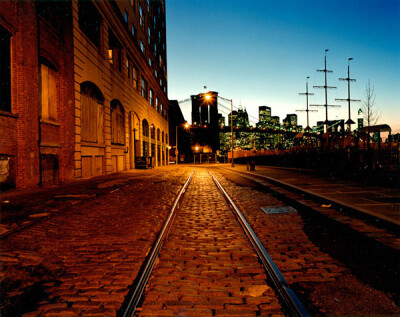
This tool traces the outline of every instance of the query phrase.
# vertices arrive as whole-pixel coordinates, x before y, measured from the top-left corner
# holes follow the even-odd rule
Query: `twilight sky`
[[[350,63],[350,77],[357,80],[351,84],[351,99],[362,99],[368,79],[374,88],[376,97],[376,105],[382,112],[381,123],[389,123],[394,133],[400,132],[400,0],[246,0],[166,0],[168,79],[168,95],[170,99],[184,100],[194,94],[204,92],[204,85],[209,90],[217,91],[223,97],[233,100],[234,105],[242,104],[252,116],[258,118],[258,106],[265,105],[272,107],[272,115],[280,116],[281,121],[287,114],[306,107],[306,98],[297,94],[305,91],[306,76],[310,76],[309,91],[315,94],[309,98],[309,104],[324,104],[324,89],[313,89],[312,85],[324,85],[324,74],[315,70],[324,68],[324,52],[327,48],[327,69],[334,71],[328,75],[328,85],[338,87],[334,90],[328,90],[328,104],[341,104],[341,108],[328,108],[328,120],[348,119],[348,106],[346,102],[335,102],[335,98],[347,98],[347,82],[338,80],[339,77],[347,77],[347,61],[349,57],[355,58]],[[325,108],[318,108],[318,113],[310,113],[310,127],[325,119]],[[186,119],[190,120],[190,101],[181,105]],[[300,125],[306,126],[306,112],[297,112]],[[352,103],[352,119],[356,121],[359,104]]]

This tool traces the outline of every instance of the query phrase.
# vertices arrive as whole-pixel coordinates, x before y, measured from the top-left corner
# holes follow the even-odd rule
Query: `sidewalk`
[[[253,173],[272,178],[278,180],[283,183],[298,187],[303,190],[319,196],[324,197],[331,201],[336,202],[344,206],[348,206],[361,212],[366,213],[385,220],[400,226],[400,189],[376,186],[368,186],[352,181],[341,180],[319,175],[308,170],[304,171],[298,169],[280,168],[260,166],[256,166]],[[247,172],[247,166],[236,164],[233,169],[238,171]]]

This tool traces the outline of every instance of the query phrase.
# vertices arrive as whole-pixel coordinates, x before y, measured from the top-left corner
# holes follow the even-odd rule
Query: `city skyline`
[[[327,48],[327,68],[334,71],[328,74],[328,85],[338,88],[328,92],[328,104],[341,104],[341,108],[329,108],[328,120],[348,119],[348,107],[346,102],[335,102],[336,98],[347,98],[347,83],[338,80],[347,76],[348,58],[355,58],[350,63],[350,76],[358,81],[351,83],[351,99],[362,99],[368,79],[375,90],[376,104],[382,113],[381,123],[390,124],[393,133],[400,132],[400,109],[399,105],[400,67],[400,1],[364,1],[362,7],[358,1],[338,1],[331,3],[312,1],[287,1],[278,3],[267,1],[248,1],[245,6],[241,1],[196,1],[186,2],[171,0],[166,2],[169,98],[180,100],[204,91],[203,87],[216,91],[222,96],[233,100],[234,105],[242,104],[251,116],[258,118],[258,107],[264,105],[271,107],[273,114],[283,119],[286,115],[306,108],[305,96],[298,95],[305,91],[306,79],[309,75],[309,91],[315,94],[309,98],[309,104],[324,104],[324,90],[311,87],[324,85],[324,74],[316,71],[324,68],[324,53]],[[310,114],[310,126],[315,126],[317,121],[325,120],[325,108],[318,108],[318,112]],[[351,117],[355,122],[360,104],[352,103]],[[181,108],[186,119],[190,119],[190,102]],[[306,126],[306,113],[298,112],[299,125]]]

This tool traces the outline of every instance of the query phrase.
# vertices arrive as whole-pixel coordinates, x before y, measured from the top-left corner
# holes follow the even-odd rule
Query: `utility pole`
[[[350,96],[350,82],[353,81],[353,82],[357,80],[355,79],[350,78],[350,61],[354,59],[352,58],[348,58],[348,74],[347,78],[339,78],[339,80],[348,82],[348,98],[346,99],[334,99],[337,101],[347,101],[348,103],[348,111],[349,119],[345,122],[348,126],[349,130],[349,137],[351,137],[351,124],[352,124],[356,123],[351,119],[351,110],[350,105],[351,107],[351,102],[359,102],[362,100],[351,99]]]
[[[309,106],[321,107],[325,107],[326,117],[325,123],[326,129],[326,136],[327,146],[329,143],[329,138],[328,123],[329,125],[328,116],[328,107],[341,107],[338,105],[328,105],[327,89],[335,89],[338,87],[328,86],[327,83],[327,73],[332,73],[332,70],[327,70],[326,65],[326,52],[328,52],[328,49],[325,49],[325,68],[322,70],[316,70],[319,72],[324,72],[325,74],[325,85],[323,86],[312,86],[315,88],[324,88],[325,90],[325,104],[323,105],[311,105]]]
[[[296,112],[306,112],[307,114],[307,123],[306,132],[312,129],[310,127],[309,124],[309,112],[318,112],[318,110],[309,110],[308,96],[314,95],[314,93],[309,93],[308,90],[308,79],[311,77],[307,76],[306,87],[306,92],[304,93],[299,93],[299,95],[305,95],[306,97],[306,109],[304,110],[296,110]]]

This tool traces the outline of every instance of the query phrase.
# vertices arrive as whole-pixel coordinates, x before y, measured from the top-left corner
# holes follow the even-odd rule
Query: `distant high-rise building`
[[[282,124],[285,128],[289,129],[293,129],[297,127],[297,114],[287,114],[286,118],[284,119]]]
[[[236,127],[242,128],[246,128],[250,126],[248,116],[246,109],[243,110],[243,108],[240,104],[238,111],[234,111],[232,112],[233,122],[233,126]],[[227,124],[231,125],[231,116],[229,113],[229,123]]]
[[[271,108],[267,106],[260,106],[259,109],[259,122],[264,123],[269,123],[271,119]]]
[[[280,125],[280,120],[279,116],[272,116],[271,119],[271,123],[274,128],[277,127],[281,126]]]

